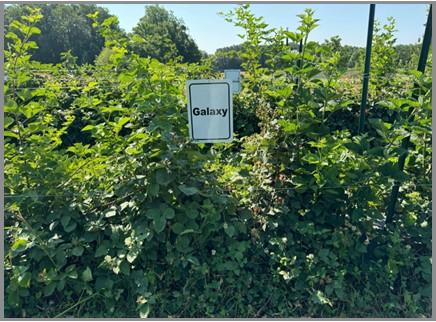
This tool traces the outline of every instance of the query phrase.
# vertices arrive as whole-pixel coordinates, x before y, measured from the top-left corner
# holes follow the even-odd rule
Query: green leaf
[[[15,122],[14,118],[7,116],[4,119],[4,128],[6,129],[12,124]]]
[[[156,182],[160,185],[166,186],[167,185],[172,181],[172,176],[164,169],[158,169],[156,172]]]
[[[200,191],[197,188],[193,187],[188,187],[185,185],[179,185],[178,187],[185,195],[190,196],[198,193]]]
[[[187,261],[194,265],[195,266],[199,266],[200,264],[199,260],[195,257],[190,255],[188,256],[187,257]]]
[[[148,303],[144,303],[146,304],[141,305],[139,309],[139,312],[140,318],[147,318],[150,312],[150,307]]]
[[[108,248],[107,244],[103,242],[96,250],[95,255],[95,257],[99,257],[103,256],[107,254],[109,249]]]
[[[55,290],[56,286],[56,283],[53,282],[45,286],[43,290],[45,298],[46,297],[51,296]]]
[[[176,249],[181,252],[186,252],[190,251],[190,249],[189,245],[191,241],[191,240],[190,236],[178,236],[176,240]]]
[[[82,132],[89,131],[93,130],[96,126],[94,125],[89,124],[91,125],[87,125],[81,130]]]
[[[29,118],[29,119],[38,113],[44,110],[44,106],[41,105],[36,102],[31,102],[23,107],[23,114],[27,117],[25,118]]]
[[[125,261],[123,261],[120,265],[120,269],[121,273],[122,273],[127,276],[131,275],[130,274],[130,268],[129,264]]]
[[[153,220],[153,226],[156,232],[159,233],[163,231],[165,227],[166,223],[166,221],[165,217],[161,216],[159,216]]]
[[[171,227],[172,231],[176,234],[181,234],[184,230],[184,226],[180,223],[176,222],[178,223],[174,223]]]
[[[386,135],[388,131],[392,126],[392,124],[384,122],[380,119],[373,119],[369,118],[368,121],[376,130],[377,133],[384,138],[386,138]]]
[[[158,208],[152,208],[148,210],[147,210],[145,214],[147,218],[152,219],[154,219],[160,217],[160,209]]]
[[[116,124],[114,129],[116,134],[118,134],[126,123],[130,121],[130,117],[121,117]]]
[[[191,207],[187,207],[189,208],[186,208],[185,212],[188,218],[193,219],[197,218],[199,214],[199,212],[195,209]]]
[[[66,281],[67,280],[63,279],[58,281],[56,289],[60,292],[63,291],[64,287],[65,287]]]
[[[29,272],[24,272],[24,273],[19,275],[17,280],[19,285],[22,287],[27,288],[31,287],[30,286],[31,278],[31,273]]]
[[[150,184],[147,190],[147,192],[151,197],[155,197],[158,196],[160,188],[159,189],[159,184],[152,184],[154,183]]]
[[[5,103],[4,108],[4,112],[7,113],[12,113],[18,110],[18,107],[16,102],[12,100],[7,100]]]
[[[171,219],[175,217],[175,212],[172,208],[168,207],[164,210],[163,214],[166,219]]]
[[[72,232],[77,226],[77,223],[73,221],[69,223],[70,224],[65,227],[64,228],[65,232],[70,233],[68,232]]]
[[[113,285],[113,282],[111,278],[109,277],[97,277],[95,284],[95,286],[97,290],[106,289],[111,289]]]
[[[4,136],[7,137],[11,137],[16,139],[20,139],[19,138],[18,134],[15,133],[11,131],[6,130],[5,132],[4,130]]]
[[[92,272],[90,268],[88,266],[83,272],[81,276],[81,277],[84,282],[88,282],[93,280]]]
[[[62,225],[64,228],[67,227],[70,222],[71,218],[71,216],[69,215],[64,215],[60,218],[62,219],[60,220]]]
[[[26,249],[28,242],[26,239],[18,238],[20,239],[15,240],[11,247],[12,250],[18,253],[24,251]]]
[[[225,233],[230,237],[233,237],[235,235],[236,231],[234,226],[230,224],[230,225],[226,223],[223,225]]]
[[[74,264],[69,266],[65,269],[66,276],[69,278],[73,279],[77,279],[78,277],[77,270],[76,272],[76,267]]]
[[[293,122],[290,122],[286,120],[279,120],[278,123],[282,128],[285,133],[289,134],[293,134],[297,133],[299,127],[297,126],[299,125]]]
[[[81,256],[83,254],[84,250],[85,249],[81,246],[77,246],[72,249],[72,254],[75,256]]]

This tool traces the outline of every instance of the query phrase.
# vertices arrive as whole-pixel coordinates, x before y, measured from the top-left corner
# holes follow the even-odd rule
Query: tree
[[[241,69],[242,58],[241,57],[242,49],[242,45],[232,45],[234,46],[225,47],[217,49],[213,57],[213,65],[215,70],[221,71],[225,69]]]
[[[332,50],[339,53],[340,57],[338,62],[338,66],[341,70],[345,70],[356,67],[359,61],[359,57],[361,56],[362,52],[362,48],[356,47],[357,46],[343,45],[341,43],[341,38],[338,36],[334,36],[329,39],[325,39],[324,46],[326,46]]]
[[[395,35],[396,31],[395,23],[395,19],[391,17],[388,17],[388,22],[382,26],[380,22],[376,20],[374,26],[374,31],[371,61],[371,68],[375,77],[388,77],[388,79],[393,75],[398,67],[394,64],[397,59],[395,48],[394,48],[396,40]]]
[[[163,62],[175,59],[180,56],[183,62],[198,62],[203,57],[195,41],[191,38],[183,21],[174,16],[172,12],[168,11],[164,8],[157,5],[152,6],[147,6],[145,10],[145,14],[133,29],[133,35],[136,36],[136,40],[131,46],[131,50],[144,57],[149,56],[158,59]]]
[[[417,67],[421,44],[417,43],[418,44],[400,44],[396,46],[395,47],[395,48],[397,55],[396,55],[398,59],[398,65],[402,67],[412,68],[412,69]]]
[[[30,6],[40,8],[43,17],[36,25],[42,32],[38,35],[34,35],[31,39],[37,43],[38,48],[32,52],[33,59],[44,63],[59,63],[61,60],[61,53],[71,50],[71,55],[77,57],[77,64],[92,63],[104,46],[104,39],[92,26],[92,20],[86,15],[98,11],[100,22],[111,16],[105,8],[98,7],[94,5],[77,5],[39,4]],[[21,5],[13,5],[6,8],[5,13],[6,33],[8,30],[8,25],[14,20],[27,14],[29,6]]]

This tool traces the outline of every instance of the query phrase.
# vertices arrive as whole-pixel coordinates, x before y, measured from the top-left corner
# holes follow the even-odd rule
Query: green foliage
[[[335,36],[325,41],[324,45],[329,48],[333,51],[339,53],[339,60],[337,64],[338,68],[344,71],[358,67],[358,65],[361,60],[362,55],[364,55],[364,49],[355,46],[343,45],[341,43],[341,39],[339,36]]]
[[[391,17],[388,18],[388,23],[381,28],[379,21],[375,21],[374,28],[373,44],[371,62],[376,77],[391,76],[395,71],[395,64],[393,63],[395,59],[395,51],[394,46],[396,39],[394,38],[395,28],[395,20]]]
[[[420,49],[421,48],[420,44],[400,44],[395,46],[396,54],[397,59],[398,57],[398,63],[397,61],[398,66],[404,67],[412,69],[415,68],[418,64],[419,55]]]
[[[366,132],[357,136],[360,95],[342,74],[336,38],[321,46],[309,39],[318,22],[310,9],[299,15],[300,25],[295,32],[271,29],[245,5],[225,16],[243,29],[243,89],[234,99],[237,139],[230,144],[194,145],[188,139],[185,90],[186,79],[221,77],[212,71],[212,64],[166,63],[128,51],[133,39],[111,28],[118,23],[114,17],[99,21],[97,13],[87,15],[104,40],[105,54],[97,66],[78,66],[74,56],[66,52],[57,66],[32,61],[30,52],[38,46],[31,38],[41,32],[36,26],[43,18],[40,9],[32,8],[27,15],[11,23],[7,37],[10,44],[5,53],[5,69],[9,79],[5,85],[5,248],[6,317],[249,317],[427,317],[431,316],[431,142],[431,76],[404,69],[396,78],[411,78],[414,85],[395,92],[395,79],[373,97],[374,107],[368,110]],[[402,184],[393,223],[385,226],[387,198],[395,180]],[[412,144],[403,172],[397,167],[403,137],[410,136]],[[286,35],[294,42],[302,41],[303,48],[282,45]]]
[[[341,44],[341,38],[338,36],[334,36],[319,45],[324,46],[339,54],[339,60],[337,63],[337,68],[344,72],[352,72],[356,70],[363,70],[363,65],[365,52],[364,48],[360,47]],[[242,60],[241,55],[243,49],[243,45],[234,45],[228,47],[218,48],[212,57],[214,69],[220,71],[227,69],[241,69]],[[416,68],[419,54],[420,44],[400,44],[392,46],[395,52],[391,58],[393,67],[397,69],[404,70]],[[289,37],[282,38],[276,37],[273,39],[283,48],[286,43],[294,50],[298,49],[298,43],[289,41]],[[262,48],[260,63],[262,67],[267,67],[267,60],[265,56],[270,49],[268,47],[274,44],[266,44],[261,46]]]
[[[177,59],[181,59],[181,61],[190,63],[197,62],[202,58],[202,55],[193,39],[189,36],[187,28],[182,21],[174,16],[173,13],[157,5],[147,6],[145,10],[145,14],[134,28],[132,38],[134,41],[131,47],[132,51],[143,57],[150,57],[155,58],[165,63]]]
[[[214,69],[218,71],[222,71],[225,69],[241,69],[242,59],[240,55],[242,48],[241,44],[233,46],[217,49],[214,55],[213,54],[213,59]]]
[[[249,11],[249,4],[245,4],[226,14],[224,16],[228,22],[234,22],[234,25],[244,29],[244,34],[237,35],[243,40],[243,45],[244,50],[241,56],[243,60],[241,67],[245,70],[247,74],[246,78],[251,81],[255,81],[259,72],[261,72],[260,58],[262,53],[262,45],[270,33],[272,31],[267,29],[268,25],[263,21],[263,17],[257,17]]]
[[[92,5],[36,4],[38,5],[15,5],[7,6],[5,10],[5,29],[6,33],[13,28],[11,23],[20,19],[20,17],[25,16],[31,8],[40,8],[43,18],[34,25],[41,31],[39,34],[33,34],[32,39],[36,43],[37,47],[32,49],[32,58],[37,61],[45,63],[59,63],[63,52],[70,51],[72,55],[76,57],[79,64],[92,63],[103,47],[104,42],[103,37],[92,28],[92,22],[86,15],[98,10],[100,22],[111,16],[106,9]],[[8,39],[6,42],[6,49],[11,42]],[[118,25],[113,27],[119,29]]]

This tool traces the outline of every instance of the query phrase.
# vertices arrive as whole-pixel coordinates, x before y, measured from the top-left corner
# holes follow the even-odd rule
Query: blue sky
[[[298,25],[298,19],[296,15],[303,12],[305,8],[311,8],[315,10],[315,17],[320,19],[319,26],[311,36],[311,40],[322,41],[335,35],[340,35],[343,44],[365,46],[366,40],[367,24],[369,8],[369,4],[254,4],[250,6],[256,15],[264,17],[266,23],[273,27],[288,27],[292,32]],[[189,33],[196,42],[201,50],[212,53],[218,48],[240,43],[240,39],[237,35],[241,30],[227,22],[217,13],[222,11],[226,12],[235,7],[235,4],[163,4],[162,6],[172,11],[175,15],[183,20],[189,29]],[[397,30],[397,43],[416,43],[423,34],[428,4],[376,4],[376,18],[382,22],[386,22],[387,17],[391,16],[395,18]],[[125,31],[130,31],[144,14],[146,4],[103,4],[99,5],[108,8],[111,13],[119,17],[120,25]]]

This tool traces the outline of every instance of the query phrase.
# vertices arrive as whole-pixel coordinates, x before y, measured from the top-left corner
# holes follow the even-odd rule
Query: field
[[[431,210],[432,204],[431,53],[424,74],[409,66],[394,67],[389,61],[391,46],[375,37],[368,101],[365,111],[365,128],[358,130],[363,70],[344,72],[337,67],[340,55],[331,47],[310,42],[310,33],[319,26],[311,10],[303,12],[298,30],[273,32],[244,5],[226,15],[229,22],[244,28],[242,92],[233,96],[235,139],[227,144],[194,144],[189,141],[185,89],[187,79],[221,79],[224,73],[214,70],[207,60],[201,63],[163,62],[131,52],[129,45],[134,39],[123,37],[111,29],[114,19],[99,21],[91,14],[95,30],[105,38],[105,63],[79,65],[67,54],[61,64],[45,64],[32,59],[31,51],[37,46],[30,38],[41,31],[34,25],[43,17],[36,8],[11,24],[6,37],[10,43],[5,53],[5,182],[5,288],[7,317],[222,317],[272,318],[283,317],[431,317]],[[394,184],[400,187],[393,214],[387,211]],[[301,52],[285,45],[284,36],[303,46]],[[397,165],[401,155],[406,156],[404,171]],[[261,66],[259,61],[261,52],[268,60]],[[265,53],[264,40],[270,45]]]

